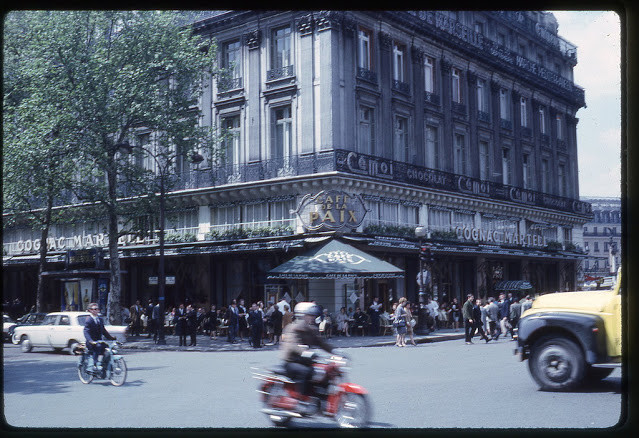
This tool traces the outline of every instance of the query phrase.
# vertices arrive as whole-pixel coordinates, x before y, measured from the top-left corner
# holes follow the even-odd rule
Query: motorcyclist
[[[86,340],[86,344],[89,352],[89,370],[97,371],[98,356],[101,354],[104,355],[105,345],[98,341],[102,340],[103,334],[107,340],[116,340],[116,338],[109,334],[99,316],[99,306],[95,303],[90,303],[88,309],[91,315],[86,320],[84,328],[84,335]]]
[[[329,353],[333,351],[333,347],[329,344],[320,336],[315,320],[321,313],[320,307],[316,304],[309,302],[299,302],[294,309],[296,320],[292,323],[287,325],[282,335],[281,350],[281,354],[284,361],[284,366],[288,376],[301,384],[301,393],[304,400],[308,400],[310,385],[313,375],[313,356],[306,347],[318,346]]]

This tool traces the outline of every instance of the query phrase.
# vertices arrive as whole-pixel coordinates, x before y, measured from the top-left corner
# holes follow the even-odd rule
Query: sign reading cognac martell
[[[311,231],[326,230],[334,231],[346,228],[355,229],[361,224],[368,210],[365,206],[362,198],[358,195],[335,190],[330,190],[326,191],[322,191],[314,195],[308,194],[302,199],[296,211],[294,211],[298,216],[306,229]]]

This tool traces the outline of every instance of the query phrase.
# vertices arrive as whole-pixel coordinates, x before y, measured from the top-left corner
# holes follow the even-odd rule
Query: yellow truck
[[[517,339],[518,345],[514,352],[521,361],[528,359],[530,373],[542,391],[565,391],[574,389],[589,379],[604,379],[616,368],[621,366],[622,349],[621,342],[622,327],[621,322],[621,271],[619,269],[615,286],[610,290],[604,290],[547,294],[536,299],[531,307],[522,314],[517,327]]]

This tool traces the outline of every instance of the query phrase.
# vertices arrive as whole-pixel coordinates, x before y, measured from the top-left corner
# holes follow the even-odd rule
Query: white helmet
[[[294,310],[295,316],[299,318],[305,315],[310,315],[316,317],[320,316],[321,312],[320,308],[318,305],[311,302],[300,302],[295,306]]]

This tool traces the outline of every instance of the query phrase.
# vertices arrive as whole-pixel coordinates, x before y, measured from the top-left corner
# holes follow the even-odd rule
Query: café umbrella
[[[323,245],[312,249],[305,253],[293,258],[268,272],[268,279],[332,279],[355,278],[403,278],[404,274],[403,270],[389,263],[347,244],[334,239]]]

